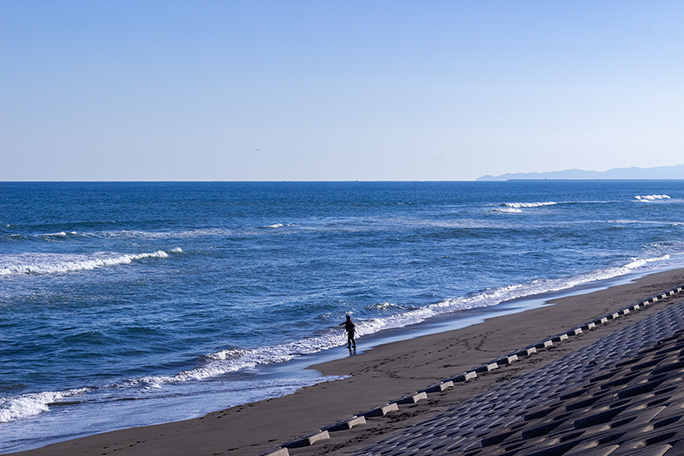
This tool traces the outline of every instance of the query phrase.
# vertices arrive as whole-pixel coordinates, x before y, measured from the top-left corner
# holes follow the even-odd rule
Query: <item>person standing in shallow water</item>
[[[344,326],[348,336],[348,347],[351,353],[353,346],[353,351],[356,352],[355,333],[355,325],[352,321],[350,316],[348,314],[346,317],[346,321],[340,324],[339,326]]]

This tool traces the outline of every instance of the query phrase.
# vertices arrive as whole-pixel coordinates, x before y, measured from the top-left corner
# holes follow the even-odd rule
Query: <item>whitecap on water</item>
[[[82,254],[63,254],[29,253],[5,256],[1,259],[6,265],[0,269],[0,276],[23,274],[43,274],[72,272],[125,264],[130,264],[135,261],[150,258],[169,258],[169,253],[176,254],[184,252],[178,247],[168,251],[159,250],[154,252],[135,254],[102,253],[90,255]]]
[[[49,392],[31,393],[5,398],[0,398],[0,423],[5,423],[39,414],[48,411],[51,404],[66,398],[74,398],[91,390],[87,388],[80,388],[57,392]]]
[[[639,201],[648,202],[660,200],[664,200],[671,199],[671,197],[667,195],[663,194],[654,194],[650,195],[638,195],[634,197],[635,199]]]

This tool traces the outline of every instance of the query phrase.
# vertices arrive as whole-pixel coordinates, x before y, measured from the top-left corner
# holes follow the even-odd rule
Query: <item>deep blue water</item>
[[[495,310],[502,301],[657,269],[682,266],[684,255],[684,181],[520,181],[510,182],[361,183],[0,183],[0,452],[26,449],[61,439],[123,427],[186,418],[240,403],[286,393],[323,379],[316,373],[277,368],[284,362],[343,345],[346,339],[338,325],[348,312],[355,318],[360,347],[366,337],[439,317],[459,318],[459,311],[476,308]]]

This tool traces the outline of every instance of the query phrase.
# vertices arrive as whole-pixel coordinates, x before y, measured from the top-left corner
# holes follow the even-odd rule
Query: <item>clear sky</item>
[[[575,168],[600,171],[616,167],[677,165],[684,161],[684,1],[576,0],[414,0],[0,0],[0,180],[471,180],[485,174],[548,171]]]

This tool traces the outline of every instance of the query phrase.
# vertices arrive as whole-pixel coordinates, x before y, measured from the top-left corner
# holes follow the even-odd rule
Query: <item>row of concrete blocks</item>
[[[548,338],[505,356],[484,364],[469,372],[466,372],[441,383],[452,382],[461,382],[476,378],[478,373],[482,373],[491,371],[503,365],[509,365],[517,360],[521,357],[529,356],[536,353],[540,349],[547,349],[551,347],[556,343],[569,340],[569,337],[580,335],[585,331],[593,330],[599,325],[607,324],[610,321],[629,314],[632,312],[684,291],[684,285],[664,291],[640,302],[624,308],[612,313],[581,325],[574,327],[567,331],[552,337]],[[442,391],[448,387],[444,387],[439,384],[430,387],[424,391],[431,392]]]
[[[684,290],[684,285],[675,287],[655,295],[654,295],[647,299],[631,306],[629,308],[636,307],[635,311],[641,306],[645,307],[652,304],[665,299],[676,294],[682,293]]]
[[[654,388],[667,385],[661,377],[665,372],[670,373],[671,380],[678,382],[677,376],[681,375],[684,363],[678,361],[681,347],[675,344],[672,344],[664,350],[658,345],[650,350],[661,350],[663,353],[651,354],[649,359],[638,361],[634,359],[629,362],[627,366],[635,362],[641,362],[636,366],[645,368],[646,370],[651,369],[650,374],[660,379],[648,381],[637,375],[631,377],[635,385],[627,385],[626,376],[634,367],[627,367],[623,364],[622,368],[608,373],[594,379],[590,380],[591,384],[585,384],[582,388],[567,392],[565,395],[561,395],[559,399],[566,402],[563,410],[558,409],[559,413],[564,415],[569,412],[586,408],[588,412],[591,409],[603,409],[604,405],[600,404],[601,398],[612,400],[631,398],[643,394],[650,393]],[[568,432],[573,432],[577,429],[581,429],[603,423],[598,418],[612,419],[611,415],[602,413],[592,414],[587,412],[583,418],[574,420],[574,429],[569,428]],[[560,416],[553,417],[548,411],[558,408],[558,404],[550,407],[546,403],[541,410],[529,413],[523,416],[525,422],[548,416],[550,417],[546,419],[548,423],[553,422],[556,427],[564,418]],[[642,413],[641,408],[643,407],[638,407],[639,412],[631,418],[633,420],[635,416],[638,421],[625,420],[626,416],[622,415],[621,423],[627,424],[637,431],[636,434],[640,434],[649,430],[644,423],[639,423],[639,419],[649,421],[646,413]],[[489,444],[497,444],[513,433],[507,432],[494,431],[490,436],[481,441],[483,447]],[[580,454],[579,448],[585,451],[599,443],[600,439],[594,438],[582,443],[572,450],[572,454]],[[553,431],[556,435],[551,438],[543,438],[548,441],[556,440],[560,437],[568,437],[568,441],[575,439],[566,433],[566,435],[557,434],[562,427]],[[630,449],[630,444],[639,441],[643,443],[645,437],[640,437],[633,442],[623,443],[620,447],[623,452]],[[608,394],[604,392],[596,393],[596,388],[603,390],[614,388],[618,388],[617,393]],[[681,416],[680,409],[681,411],[681,403],[671,408],[677,410],[676,415]],[[655,427],[665,426],[669,422],[666,420],[662,420]],[[654,366],[660,363],[667,363],[667,367],[655,368]],[[520,452],[525,453],[530,451],[529,445],[527,449],[521,447]],[[576,400],[572,403],[573,398],[577,398],[585,393],[585,398]],[[670,352],[669,358],[664,357],[665,352]],[[611,432],[612,426],[609,426],[606,430]],[[656,393],[656,395],[661,394],[666,389],[661,389],[661,393]],[[586,398],[587,393],[593,397]],[[616,372],[619,378],[615,381]],[[608,451],[600,454],[607,454],[612,451]],[[523,431],[523,439],[526,439],[525,434]],[[546,426],[541,426],[536,429],[541,429]],[[650,429],[651,431],[655,428],[651,425]],[[595,431],[601,433],[604,429]],[[648,452],[638,454],[652,454]],[[659,345],[665,342],[660,340]],[[594,384],[596,382],[603,382],[603,384],[598,383]],[[592,388],[595,390],[591,393]],[[652,398],[647,399],[649,402]],[[672,340],[672,336],[668,339]],[[584,449],[581,445],[585,445]]]
[[[515,353],[484,364],[470,371],[464,372],[453,377],[432,385],[411,395],[406,396],[400,399],[372,409],[322,429],[306,435],[261,454],[261,456],[289,456],[288,448],[296,448],[305,447],[330,438],[330,432],[350,429],[359,424],[366,424],[366,417],[382,417],[392,412],[399,410],[399,404],[414,404],[427,398],[427,394],[441,392],[454,387],[455,383],[470,381],[478,377],[478,373],[488,372],[496,369],[501,365],[508,365],[518,360],[519,356],[528,356],[537,352],[536,347],[529,347]]]
[[[384,416],[391,412],[399,411],[399,405],[410,404],[414,404],[422,400],[427,399],[427,392],[424,390],[397,400],[345,419],[333,424],[284,444],[280,447],[261,453],[261,456],[289,456],[288,448],[298,448],[310,446],[320,441],[326,440],[330,439],[330,432],[349,430],[358,425],[366,423],[366,418]]]
[[[599,354],[604,355],[608,349],[614,346],[621,348],[615,356],[601,356],[597,358],[599,369],[627,356],[634,356],[635,351],[629,351],[636,346],[641,349],[649,344],[656,344],[657,337],[647,344],[642,343],[645,339],[635,336],[644,332],[651,336],[669,333],[665,327],[648,325],[647,322],[656,320],[672,324],[681,332],[684,327],[683,304],[666,309],[663,313],[655,314],[635,325],[629,325],[609,338],[604,338],[581,350],[568,355],[535,373],[528,374],[501,385],[490,393],[473,398],[447,414],[432,420],[415,433],[404,432],[399,439],[421,439],[425,441],[434,437],[448,434],[450,438],[463,440],[467,437],[462,433],[472,433],[479,428],[478,421],[485,420],[489,429],[505,427],[519,419],[516,411],[526,410],[540,402],[544,403],[552,395],[574,387],[574,383],[581,384],[596,375],[596,368],[578,369]],[[446,428],[454,428],[454,417],[458,417],[459,428],[447,433]],[[463,454],[467,448],[459,443],[458,454]],[[386,451],[387,455],[406,454],[401,451]],[[376,451],[357,454],[386,454]],[[477,447],[480,440],[474,439],[470,442]],[[657,344],[655,350],[662,350],[663,346]],[[542,381],[530,379],[531,374]],[[395,444],[388,441],[388,448]],[[496,418],[490,418],[493,412]],[[681,350],[680,346],[672,349]],[[598,381],[600,377],[590,381]],[[568,372],[574,373],[568,377]],[[374,448],[380,448],[381,443]]]
[[[419,431],[411,436],[409,431],[401,435],[400,439],[421,439],[425,441],[433,438],[442,438],[446,434],[455,441],[467,438],[461,433],[472,433],[479,428],[478,420],[485,420],[489,428],[512,425],[513,420],[520,420],[515,416],[511,416],[512,410],[528,409],[540,400],[530,395],[533,390],[535,394],[545,391],[543,394],[546,399],[553,393],[553,384],[562,385],[567,381],[573,380],[570,385],[566,384],[561,389],[565,390],[578,380],[580,384],[596,374],[594,369],[578,370],[578,366],[586,364],[586,359],[593,358],[594,354],[604,352],[608,339],[602,339],[603,343],[600,341],[578,352],[565,356],[572,356],[575,364],[567,367],[560,367],[557,362],[543,370],[541,376],[549,388],[529,379],[529,374],[509,382],[488,394],[477,397],[465,402],[462,407],[454,409],[449,415],[437,419],[433,419]],[[619,346],[626,345],[625,338],[632,339],[634,331],[624,331],[631,327],[629,326],[618,332],[624,335],[616,340],[610,337],[610,343]],[[448,433],[444,431],[446,427],[454,427],[454,417],[459,417],[459,428],[467,428]],[[578,374],[568,378],[556,379],[548,373],[559,372],[566,377],[569,370]],[[389,456],[409,453],[402,450],[385,452]],[[459,447],[453,453],[463,454],[467,448],[458,443]],[[491,414],[493,409],[498,418],[489,418],[481,413],[487,412]],[[387,441],[387,448],[399,445],[396,439],[392,442]],[[480,445],[479,439],[473,439],[471,443],[476,446]],[[673,320],[673,315],[662,317],[669,322]],[[382,454],[374,451],[357,454]],[[684,327],[684,321],[680,320],[679,327]],[[516,399],[520,397],[525,397],[524,402]],[[423,449],[426,455],[430,448]],[[498,425],[495,420],[501,420]],[[380,448],[381,443],[374,448]],[[655,332],[649,329],[649,333]],[[540,373],[534,374],[539,377]]]
[[[289,455],[288,448],[297,448],[310,446],[320,441],[327,440],[330,438],[330,432],[348,430],[358,425],[366,423],[365,415],[353,416],[337,422],[320,430],[308,434],[290,442],[286,443],[281,447],[261,454],[271,456],[284,456]]]
[[[420,449],[420,454],[468,454],[481,444],[479,433],[488,429],[492,436],[496,433],[504,433],[507,426],[515,426],[522,418],[518,412],[529,409],[528,414],[533,413],[536,406],[547,407],[552,404],[549,400],[558,397],[560,389],[555,392],[550,387],[541,399],[532,397],[530,393],[539,391],[540,383],[519,378],[516,387],[513,380],[502,385],[490,395],[482,395],[465,402],[462,407],[454,408],[447,413],[415,427],[417,431],[408,430],[392,440],[387,440],[386,444],[381,443],[354,454],[358,456],[369,454],[393,456],[413,454],[405,448],[415,449],[415,441],[426,442],[427,446]],[[570,368],[560,368],[557,361],[548,367],[553,371],[563,371],[566,378],[555,380],[551,379],[549,383],[557,382],[561,387],[567,379],[571,383],[563,386],[566,394],[576,388],[574,380],[583,377],[577,385],[582,385],[584,381],[596,375],[596,369],[577,369],[581,364],[576,364]],[[571,355],[578,361],[602,352],[606,343],[600,341],[582,350],[586,356]],[[547,369],[534,374],[538,377],[551,378],[547,373],[551,370]],[[511,405],[513,397],[525,397],[524,401],[516,401],[518,405]],[[620,331],[630,339],[634,339],[627,330],[629,326]],[[483,450],[478,454],[500,454],[492,450]],[[626,342],[623,337],[614,343],[624,346]],[[684,320],[679,318],[678,328],[684,328]],[[655,350],[661,350],[668,345],[656,345]],[[669,315],[662,315],[661,319],[672,321]],[[442,443],[450,438],[449,449]],[[671,351],[678,352],[681,347],[671,347]],[[531,454],[523,448],[518,454]],[[479,426],[480,421],[485,421],[487,428]],[[684,303],[677,306],[680,314]],[[413,447],[404,442],[414,441]],[[570,371],[574,372],[571,377],[566,374]],[[485,411],[489,413],[489,417],[482,415]],[[641,454],[653,454],[644,450]],[[597,456],[593,452],[582,453]],[[545,454],[561,454],[551,452]],[[662,356],[658,353],[652,356]],[[580,361],[583,366],[586,361]],[[379,451],[380,448],[387,451]]]
[[[349,429],[359,424],[366,424],[366,417],[381,417],[399,410],[399,404],[414,404],[427,398],[427,394],[441,392],[454,387],[455,383],[466,382],[477,378],[479,373],[492,371],[502,365],[508,365],[518,360],[520,356],[527,356],[537,353],[537,348],[531,346],[488,363],[483,364],[472,370],[464,372],[448,379],[439,382],[419,391],[414,394],[372,409],[322,429],[298,438],[279,447],[263,453],[259,456],[289,456],[288,448],[299,448],[313,445],[317,442],[329,439],[331,432]],[[566,340],[567,336],[562,339],[559,335],[558,340]]]
[[[430,386],[413,394],[340,421],[322,429],[298,438],[277,448],[264,452],[259,456],[289,456],[288,448],[296,448],[305,447],[330,438],[329,432],[348,430],[359,424],[366,424],[366,417],[381,417],[398,410],[398,404],[414,404],[421,400],[427,399],[427,394],[442,392],[450,388],[454,387],[455,383],[466,382],[477,378],[478,374],[492,371],[503,365],[509,365],[523,357],[533,355],[540,349],[548,349],[556,343],[569,340],[570,336],[580,335],[584,331],[596,329],[597,325],[606,324],[610,321],[653,304],[659,301],[684,291],[684,285],[666,291],[612,313],[575,327],[565,332],[531,345],[505,356],[483,364],[475,368]]]
[[[567,335],[576,335],[582,332],[582,330],[591,330],[595,329],[597,325],[603,325],[609,323],[610,321],[642,309],[676,294],[682,293],[684,290],[684,285],[682,286],[674,287],[658,294],[652,296],[645,300],[641,301],[620,309],[615,312],[603,316],[572,329]]]
[[[491,430],[497,419],[502,420],[508,426],[510,419],[505,416],[511,413],[511,409],[516,410],[521,406],[508,407],[514,395],[512,394],[511,387],[502,392],[493,391],[491,395],[480,396],[473,400],[477,401],[476,405],[472,407],[468,405],[451,414],[449,417],[437,420],[431,420],[433,424],[425,428],[422,435],[427,436],[422,439],[426,440],[428,436],[443,436],[445,432],[442,426],[452,426],[453,418],[455,415],[465,420],[458,428],[466,427],[470,430],[465,430],[462,432],[470,432],[475,429],[479,428],[478,422],[472,419],[484,419],[479,414],[484,411],[491,411],[495,405],[500,405],[502,398],[506,406],[502,407],[496,407],[496,415],[501,416],[493,421],[485,415],[484,420]],[[531,389],[531,388],[538,389],[538,385],[530,386],[533,382],[529,382],[521,381],[515,390],[516,393],[526,388]],[[526,403],[532,404],[538,402],[535,400],[525,400]],[[459,454],[464,452],[466,448],[460,447]],[[529,398],[528,393],[522,393],[523,396]],[[474,440],[473,443],[479,446],[479,442]],[[403,454],[398,451],[391,454]],[[454,439],[459,439],[462,437],[454,437]],[[511,386],[516,381],[511,381]],[[516,401],[519,405],[522,401]],[[456,433],[451,435],[461,435]],[[405,434],[402,438],[406,438]]]

